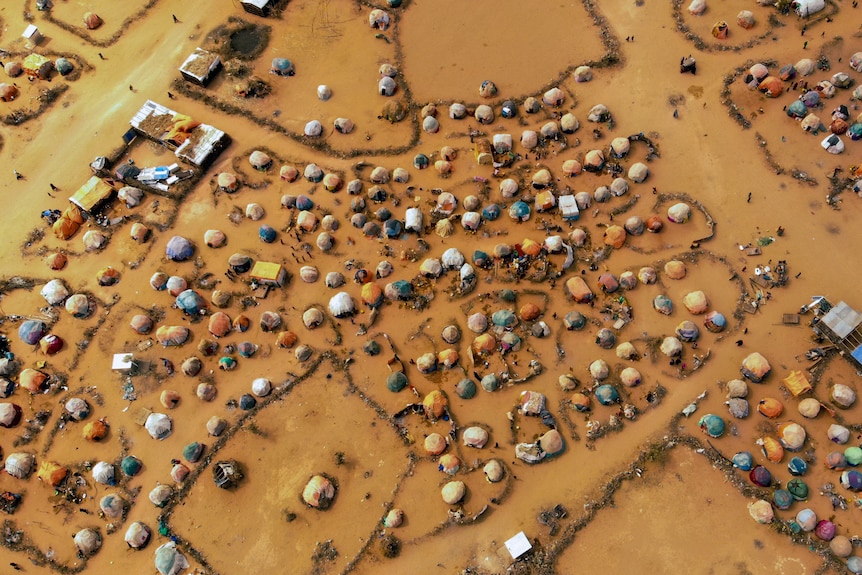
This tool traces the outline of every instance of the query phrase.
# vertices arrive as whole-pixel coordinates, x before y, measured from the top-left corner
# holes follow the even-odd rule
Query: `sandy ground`
[[[153,550],[172,537],[197,572],[368,573],[572,573],[576,572],[839,573],[843,563],[814,535],[789,536],[788,522],[807,506],[849,538],[860,533],[856,498],[823,463],[835,446],[825,436],[831,423],[848,425],[857,446],[860,405],[804,420],[780,381],[792,370],[812,367],[804,352],[814,346],[806,315],[798,326],[781,320],[818,294],[859,307],[854,288],[862,278],[853,256],[860,202],[844,181],[859,158],[858,143],[844,138],[848,151],[833,157],[781,110],[800,94],[800,86],[772,100],[744,85],[740,76],[757,60],[776,67],[823,54],[832,67],[805,78],[811,85],[844,70],[855,82],[815,111],[826,124],[838,104],[860,113],[850,94],[862,78],[846,64],[859,45],[858,11],[846,0],[829,5],[830,18],[807,22],[738,0],[711,4],[700,18],[687,14],[686,6],[615,0],[538,6],[510,1],[472,6],[454,2],[406,3],[386,32],[368,28],[370,6],[339,0],[318,3],[290,2],[278,20],[245,15],[236,2],[203,11],[195,4],[165,0],[133,6],[102,0],[58,3],[49,22],[30,0],[0,6],[4,63],[23,53],[24,12],[29,10],[45,37],[37,51],[70,55],[85,68],[77,79],[17,80],[23,96],[0,106],[0,113],[36,109],[41,89],[69,86],[36,120],[0,127],[0,191],[4,200],[2,330],[22,367],[42,369],[64,384],[34,397],[22,388],[5,400],[23,408],[25,421],[0,433],[0,457],[24,451],[80,472],[82,500],[71,504],[32,474],[26,481],[0,472],[0,489],[23,494],[23,502],[4,526],[4,559],[32,573],[123,570],[153,572]],[[498,183],[508,176],[520,181],[520,197],[531,203],[530,177],[542,167],[551,171],[553,191],[590,192],[613,179],[606,173],[564,177],[562,163],[608,147],[612,138],[642,133],[657,146],[654,159],[638,141],[621,164],[648,163],[649,179],[606,203],[594,203],[571,225],[554,210],[517,225],[504,215],[469,235],[456,220],[454,234],[443,239],[431,230],[394,240],[372,239],[350,225],[352,196],[300,179],[290,184],[278,177],[279,166],[316,164],[346,182],[358,177],[368,191],[372,167],[407,168],[410,182],[384,184],[388,199],[364,208],[369,216],[384,206],[400,219],[411,205],[430,214],[440,190],[508,207]],[[135,209],[115,201],[107,215],[128,220],[112,227],[107,249],[86,253],[81,238],[92,222],[67,241],[57,240],[38,216],[43,209],[64,209],[67,197],[90,177],[89,161],[117,149],[133,115],[148,98],[225,130],[234,140],[184,198],[148,194]],[[474,250],[567,234],[576,227],[590,235],[572,267],[557,279],[514,280],[505,267],[480,271],[474,291],[457,295],[457,271],[422,285],[427,308],[387,301],[372,326],[353,272],[389,260],[395,272],[377,283],[416,278],[421,261],[456,246],[470,259]],[[206,90],[174,82],[184,57],[233,16],[273,27],[268,45],[248,66],[274,89],[267,98],[244,100],[232,95],[237,80],[221,72]],[[251,329],[221,337],[216,356],[200,354],[209,318],[185,318],[167,292],[152,290],[148,279],[158,271],[184,277],[207,301],[215,288],[234,294],[224,313],[251,319]],[[524,339],[520,351],[470,361],[468,315],[522,307],[537,304],[551,335],[534,338],[529,320],[513,329]],[[614,329],[613,297],[600,294],[598,274],[637,271],[645,265],[659,270],[659,282],[624,292],[634,320],[616,331],[617,342],[631,341],[642,357],[630,363],[593,343],[599,327]],[[534,441],[549,428],[514,409],[523,390],[541,391],[566,445],[562,455],[531,466],[515,458],[514,444]],[[587,368],[597,358],[611,365],[610,380],[639,415],[632,421],[593,400],[589,414],[576,412],[557,378],[571,373],[583,392],[594,386]],[[746,505],[788,482],[791,455],[808,460],[809,501],[796,502],[768,527],[751,521]],[[286,286],[255,302],[245,277],[226,278],[227,260],[233,252],[284,264],[291,277]],[[723,388],[755,350],[768,359],[773,371],[763,384],[750,384],[748,419],[729,418]],[[327,254],[315,246],[318,232],[296,233],[294,210],[282,209],[282,196],[304,194],[341,223]],[[325,311],[333,293],[322,281],[328,271],[341,271],[360,313],[307,330],[301,316],[311,305]],[[800,452],[768,462],[755,442],[789,420],[804,424],[808,439]],[[96,310],[84,320],[46,305],[38,290],[53,277],[91,298]],[[475,161],[472,139],[512,133],[519,160],[497,173]],[[140,313],[192,330],[188,344],[167,348],[129,329],[130,319]],[[814,395],[829,407],[832,384],[859,385],[853,365],[835,355],[816,366]],[[399,87],[393,99],[408,103],[413,117],[394,124],[378,118],[387,99],[374,91],[383,63],[397,65]],[[661,233],[630,236],[622,249],[602,251],[605,227],[655,213],[666,223]],[[531,359],[543,366],[538,376],[463,400],[454,391],[461,379],[507,371],[513,380],[526,376]],[[43,318],[67,346],[53,357],[21,342],[16,332],[23,317]],[[650,345],[688,319],[701,326],[697,347],[686,343],[681,365],[672,365]],[[519,145],[522,130],[537,130],[569,111],[580,120],[580,129],[531,151]],[[257,324],[263,311],[276,311],[313,355],[303,363]],[[130,453],[142,460],[144,470],[111,486],[95,483],[88,469],[97,461],[116,463]],[[395,414],[436,388],[449,397],[450,422]],[[681,303],[695,289],[730,320],[724,333],[711,333]],[[773,472],[775,487],[759,490],[725,461],[743,449]],[[310,508],[300,499],[305,482],[322,473],[338,485],[335,500],[326,512]],[[422,447],[430,432],[447,436],[454,426],[455,438],[447,449],[462,461],[451,478]],[[173,484],[170,464],[192,440],[206,444],[205,457],[182,484]],[[171,152],[139,138],[119,160],[149,166],[173,163]],[[410,361],[452,346],[461,354],[458,366],[423,376]],[[211,478],[214,461],[239,460],[246,476],[234,490],[217,489]],[[109,370],[112,354],[134,352],[141,372],[131,378],[137,400],[124,400],[125,377]],[[749,280],[757,266],[773,266],[787,261],[788,285],[760,291]],[[452,102],[493,105],[496,117],[489,125],[447,116]],[[457,150],[449,177],[412,167],[417,152],[439,160],[443,145]],[[394,394],[385,387],[391,355],[384,332],[404,361],[410,387]],[[105,542],[93,557],[78,557],[71,536],[85,527],[99,530]],[[177,263],[164,257],[166,242],[177,233],[196,243],[195,261]],[[171,415],[172,435],[157,442],[139,425],[149,410]],[[596,306],[572,303],[563,283],[580,274],[597,295]],[[261,376],[277,388],[251,412],[235,405]],[[134,520],[150,526],[154,538],[143,551],[129,550],[122,536]],[[565,102],[528,116],[521,104],[559,85]],[[707,441],[696,425],[704,413],[720,414],[729,426],[724,436]],[[535,548],[526,560],[513,564],[503,544],[523,530]],[[99,516],[98,500],[116,492],[130,503],[121,520]],[[84,397],[94,409],[84,422],[66,421],[62,406],[69,397]],[[486,428],[491,439],[483,450],[463,446],[460,433],[470,425]],[[464,481],[468,493],[459,505],[445,505],[439,491],[450,480]],[[427,103],[437,104],[440,132],[423,133],[418,111]],[[696,208],[684,226],[667,222],[667,208],[680,200]],[[216,191],[214,177],[227,170],[244,182],[235,195]],[[272,57],[291,58],[297,75],[285,79],[267,74]],[[785,413],[771,421],[753,411],[764,397],[781,400]],[[161,510],[146,498],[159,483],[175,486],[175,497]],[[262,147],[276,159],[267,173],[253,171],[247,156]],[[98,444],[82,438],[83,426],[101,417],[110,427]],[[582,331],[566,331],[561,320],[573,308],[590,319]],[[589,124],[586,114],[598,102],[610,108],[613,123]],[[128,236],[132,220],[152,227],[151,241],[139,245]],[[119,285],[100,287],[95,274],[106,265],[121,271]],[[488,483],[481,468],[493,458],[505,466],[503,481]],[[42,259],[55,250],[70,255],[66,269],[51,272]],[[686,278],[671,281],[662,270],[672,258],[686,261]],[[211,250],[202,239],[207,229],[224,230],[227,246]],[[84,11],[100,13],[104,26],[90,33],[79,26]],[[326,132],[316,142],[300,135],[308,120],[319,119]],[[264,219],[228,218],[252,202],[264,207]],[[392,507],[405,511],[402,526],[386,530],[380,521]],[[641,385],[625,388],[618,378],[627,365],[641,371]],[[207,436],[205,424],[213,415],[228,420],[222,437]],[[178,367],[192,355],[203,361],[201,374],[187,378]],[[575,83],[570,73],[581,64],[594,63],[592,82]],[[659,293],[674,301],[674,314],[664,317],[651,308]],[[746,31],[734,23],[741,9],[753,10],[757,25]],[[709,32],[717,19],[730,22],[729,39],[718,41]],[[298,277],[302,265],[316,265],[322,278],[310,285]],[[508,98],[519,104],[518,118],[502,119],[499,106]],[[440,331],[452,323],[461,329],[461,341],[446,345]],[[679,57],[697,58],[697,75],[679,74]],[[477,91],[485,79],[497,84],[498,96],[483,101]],[[835,509],[823,492],[828,482],[850,509]],[[279,230],[271,245],[257,239],[260,223]],[[704,390],[708,395],[688,419],[678,413]],[[259,346],[250,359],[229,350],[243,341]],[[356,122],[350,135],[331,129],[337,116]],[[201,382],[216,386],[209,403],[195,396]],[[159,403],[165,389],[181,396],[173,410]],[[236,370],[219,371],[218,358],[237,357]],[[371,358],[361,348],[372,338],[384,351]],[[550,529],[546,512],[559,505],[566,510]],[[320,83],[333,89],[329,102],[315,97]],[[760,302],[756,313],[740,311],[742,301]],[[556,274],[566,256],[546,256]],[[514,303],[498,298],[501,289],[516,290]],[[740,250],[761,240],[761,256]],[[30,289],[16,289],[15,276],[31,280]],[[160,358],[170,359],[178,371],[168,374]],[[611,431],[588,434],[592,421]],[[398,552],[386,558],[385,542]]]

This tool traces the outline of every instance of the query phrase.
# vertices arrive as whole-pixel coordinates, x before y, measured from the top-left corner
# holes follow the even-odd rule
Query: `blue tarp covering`
[[[421,170],[427,168],[430,164],[430,159],[424,154],[417,154],[414,158],[413,163],[414,167]]]
[[[187,239],[180,236],[173,236],[168,242],[166,249],[166,255],[168,259],[175,261],[185,261],[192,257],[194,250],[193,244]]]
[[[412,292],[412,285],[408,281],[404,280],[397,280],[390,285],[399,298],[405,299],[409,297]]]
[[[177,307],[187,314],[194,315],[200,314],[201,310],[205,308],[206,302],[198,293],[191,289],[187,289],[179,294],[176,299]]]
[[[500,207],[496,204],[490,204],[482,209],[481,215],[484,219],[489,221],[493,221],[499,218],[501,212]]]
[[[789,105],[786,111],[787,115],[793,117],[803,117],[808,114],[805,104],[800,100],[796,100]]]
[[[260,226],[259,231],[259,235],[260,239],[266,243],[272,243],[276,238],[277,234],[276,230],[272,227],[265,224]]]
[[[394,238],[400,235],[403,229],[402,223],[398,220],[394,219],[390,219],[385,222],[383,227],[385,233],[388,238]]]
[[[313,209],[315,203],[310,198],[304,195],[299,195],[296,199],[296,208],[299,210],[303,210],[307,211]]]
[[[595,397],[601,404],[606,406],[615,404],[619,399],[619,393],[611,384],[601,384],[595,391]]]
[[[520,221],[525,221],[529,219],[531,210],[529,205],[522,201],[518,201],[510,206],[509,211],[509,215],[513,220]]]
[[[34,345],[38,343],[42,336],[46,334],[48,330],[47,325],[43,322],[36,320],[27,320],[20,325],[18,333],[21,340],[27,344]]]

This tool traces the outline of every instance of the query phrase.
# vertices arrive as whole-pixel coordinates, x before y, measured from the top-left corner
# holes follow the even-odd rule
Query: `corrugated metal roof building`
[[[198,85],[205,86],[220,67],[221,63],[220,57],[214,53],[197,47],[186,59],[180,67],[179,70],[184,79]]]
[[[230,137],[222,131],[210,125],[194,122],[190,118],[153,101],[148,100],[130,121],[130,125],[140,134],[173,150],[177,158],[199,167],[204,167],[210,164],[230,142]]]
[[[862,314],[842,301],[830,308],[828,302],[822,300],[819,305],[820,310],[826,311],[824,315],[816,317],[811,326],[816,333],[834,343],[841,354],[852,361],[858,368],[862,370],[862,331],[859,326],[862,322]]]
[[[88,213],[92,213],[102,206],[113,196],[115,189],[111,183],[96,176],[92,176],[89,180],[76,191],[69,199],[69,201],[83,210]]]
[[[251,278],[263,285],[277,286],[279,287],[283,286],[288,274],[285,269],[281,264],[270,262],[256,261],[250,273]]]
[[[241,4],[246,12],[261,16],[267,16],[278,2],[278,0],[241,0]]]

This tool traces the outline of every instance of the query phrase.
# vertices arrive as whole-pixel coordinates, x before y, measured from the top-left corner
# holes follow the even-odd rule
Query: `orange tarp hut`
[[[0,83],[0,100],[7,102],[13,101],[19,94],[19,89],[15,86],[10,84],[4,83]]]
[[[593,298],[593,294],[592,292],[584,280],[579,276],[573,276],[566,281],[565,288],[569,295],[578,303],[589,303]]]
[[[70,220],[60,217],[53,225],[53,230],[56,237],[65,240],[71,238],[76,233],[80,226],[80,224],[76,224]]]
[[[537,211],[546,211],[552,209],[556,204],[554,196],[552,192],[545,190],[546,191],[539,192],[536,196],[534,202]]]
[[[812,390],[812,386],[802,372],[798,370],[794,370],[786,377],[782,381],[787,388],[792,394],[795,397]]]
[[[48,461],[43,461],[41,464],[37,473],[37,478],[48,485],[55,487],[59,485],[65,479],[68,474],[68,469],[54,462]]]
[[[81,212],[78,207],[71,204],[54,223],[52,227],[54,233],[57,238],[65,240],[71,238],[77,232],[81,225],[83,220],[81,216]]]
[[[759,91],[763,92],[767,97],[776,98],[782,94],[784,90],[784,83],[777,77],[773,76],[769,76],[760,82],[758,87]]]
[[[432,419],[438,419],[442,417],[448,405],[448,399],[442,391],[438,390],[432,390],[423,400],[423,405],[426,416]]]
[[[520,245],[521,251],[527,255],[534,257],[539,255],[542,249],[542,245],[531,239],[527,238],[522,241]]]
[[[725,39],[728,37],[729,29],[727,22],[723,21],[719,21],[713,26],[712,30],[712,34],[715,38],[720,39]]]

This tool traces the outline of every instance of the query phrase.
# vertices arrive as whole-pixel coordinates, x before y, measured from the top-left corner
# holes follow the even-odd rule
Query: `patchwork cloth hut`
[[[19,94],[18,88],[13,85],[5,83],[0,83],[0,101],[7,102],[13,101]]]
[[[727,22],[723,21],[719,21],[713,26],[712,30],[712,34],[715,38],[720,39],[726,39],[729,32],[729,28]]]
[[[88,30],[93,30],[99,28],[103,23],[102,18],[97,14],[93,12],[86,12],[83,17],[83,21],[85,25]]]
[[[23,60],[22,65],[25,73],[30,77],[40,79],[48,79],[54,68],[53,62],[48,58],[36,53],[31,53]]]
[[[280,76],[293,76],[295,73],[295,67],[290,59],[278,57],[272,60],[270,69],[270,73]]]

